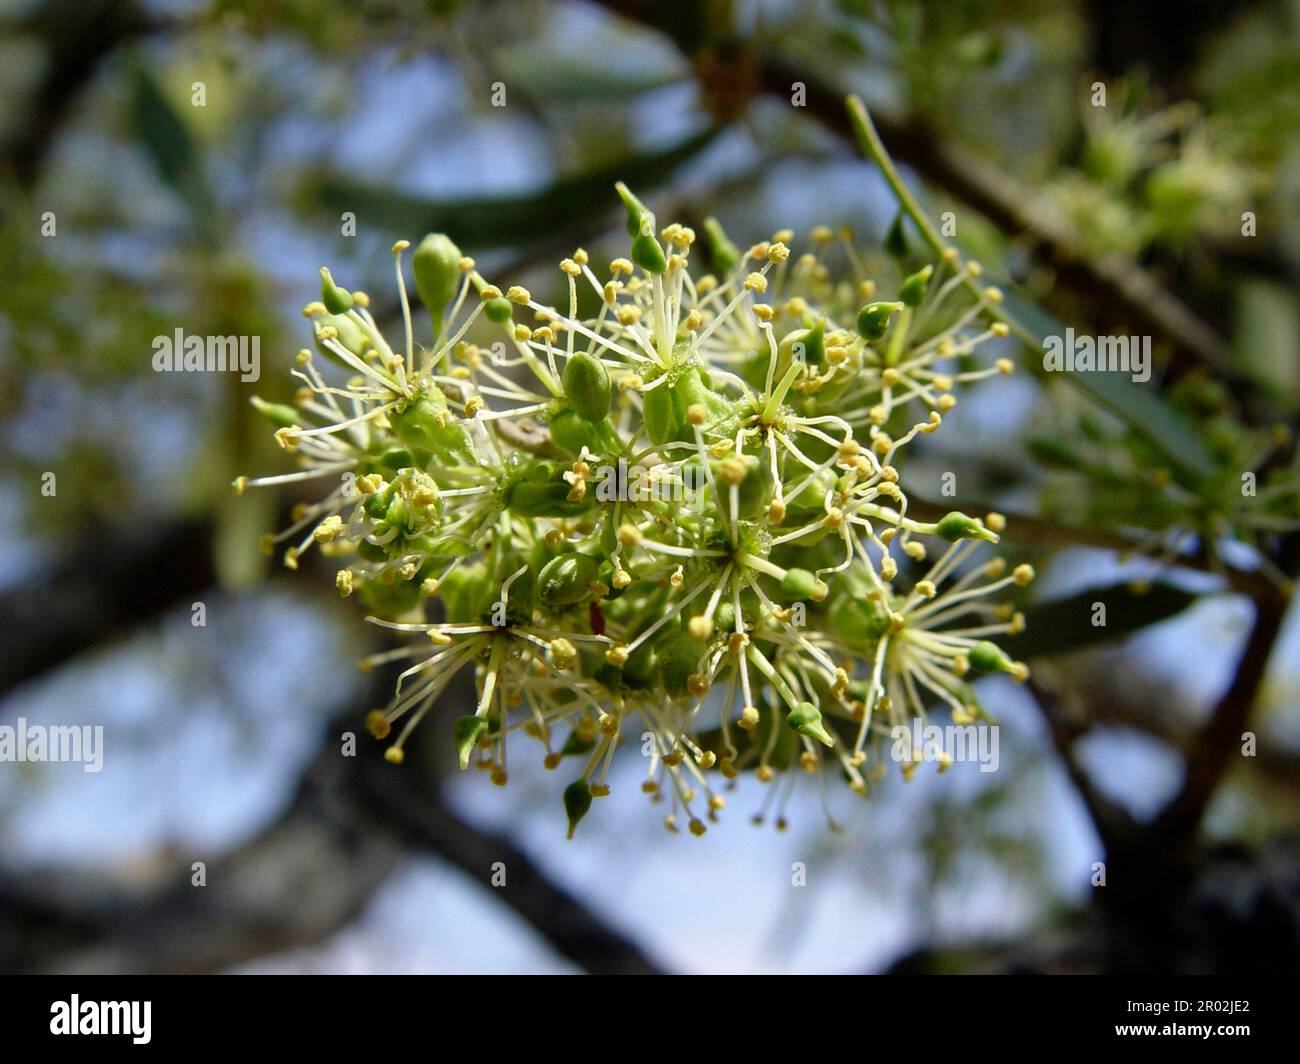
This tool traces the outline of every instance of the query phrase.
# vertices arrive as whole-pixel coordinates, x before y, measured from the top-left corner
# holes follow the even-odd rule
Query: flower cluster
[[[275,538],[291,568],[312,545],[340,562],[336,586],[409,641],[368,661],[404,664],[393,699],[366,722],[398,763],[407,737],[461,669],[473,669],[477,698],[453,725],[462,769],[474,763],[504,785],[511,735],[521,732],[541,745],[546,767],[577,766],[563,798],[571,828],[608,788],[610,760],[625,737],[646,756],[645,792],[668,804],[667,827],[700,834],[724,803],[719,784],[751,769],[765,783],[791,767],[815,772],[830,762],[859,794],[885,769],[882,736],[941,705],[961,724],[987,717],[969,683],[981,673],[1027,674],[990,639],[1024,626],[1003,592],[1032,578],[1030,567],[970,561],[983,542],[997,542],[1003,519],[951,513],[932,523],[910,516],[899,461],[915,437],[939,430],[957,385],[1012,371],[1005,358],[981,367],[978,349],[1007,331],[993,312],[1001,293],[972,283],[980,268],[951,253],[903,279],[893,300],[880,299],[847,233],[816,228],[800,255],[789,231],[741,251],[710,218],[702,239],[679,223],[660,228],[644,204],[620,184],[631,248],[601,273],[581,248],[560,263],[561,307],[546,305],[520,286],[500,291],[441,233],[426,237],[412,256],[417,291],[432,320],[433,343],[417,347],[401,262],[405,241],[395,247],[406,343],[397,351],[382,336],[363,293],[346,291],[322,269],[322,299],[307,306],[316,346],[298,353],[295,405],[258,404],[303,468],[235,487],[318,479],[332,488]],[[340,383],[317,367],[318,355],[345,370]],[[693,256],[707,257],[713,272],[693,271]]]

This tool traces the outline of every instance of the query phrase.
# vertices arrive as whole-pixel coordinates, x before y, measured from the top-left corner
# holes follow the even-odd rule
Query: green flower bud
[[[740,259],[741,253],[734,243],[729,239],[718,221],[711,216],[704,220],[704,229],[708,245],[711,262],[717,272],[726,273],[733,269]]]
[[[563,796],[563,801],[568,823],[567,839],[571,839],[578,823],[590,809],[593,798],[586,779],[578,779],[565,789]]]
[[[336,285],[328,268],[320,267],[320,273],[322,280],[322,301],[326,308],[331,314],[340,315],[345,313],[353,306],[353,296],[349,291]]]
[[[627,212],[627,231],[629,236],[637,236],[642,230],[642,217],[649,213],[645,206],[630,190],[624,182],[620,181],[614,186]]]
[[[489,299],[484,308],[484,312],[488,319],[494,323],[502,325],[509,323],[512,319],[513,310],[512,305],[508,299],[504,297]]]
[[[563,450],[575,456],[580,454],[584,445],[594,453],[600,450],[597,434],[592,423],[584,419],[572,408],[564,407],[551,416],[548,425],[552,441]]]
[[[568,498],[572,487],[563,478],[564,466],[557,462],[535,461],[514,468],[511,478],[504,487],[502,498],[505,507],[520,517],[571,517],[587,512],[596,502],[593,492],[589,491],[581,500],[571,502]]]
[[[742,520],[753,520],[765,513],[775,493],[775,484],[769,463],[750,455],[742,456],[748,468],[747,474],[738,486],[738,518]]]
[[[793,357],[800,355],[808,365],[819,366],[825,362],[825,319],[820,319],[813,328],[793,330],[779,344],[777,374],[783,375]]]
[[[423,238],[413,254],[413,268],[417,291],[421,300],[433,317],[436,333],[439,329],[441,317],[446,306],[455,295],[460,284],[461,271],[460,267],[461,251],[449,237],[441,233],[430,233]]]
[[[538,576],[539,597],[543,603],[549,606],[563,606],[575,604],[591,595],[591,584],[598,578],[599,559],[586,555],[572,552],[559,555],[545,565]]]
[[[729,632],[734,631],[735,623],[735,610],[733,604],[729,602],[721,602],[716,609],[714,617],[716,629],[722,632]]]
[[[250,402],[258,412],[278,428],[283,428],[301,424],[300,415],[294,407],[283,404],[270,403],[256,396],[251,396]]]
[[[891,627],[890,613],[877,602],[869,599],[855,599],[847,593],[835,602],[831,610],[831,618],[834,630],[847,640],[852,640],[867,648],[874,649]]]
[[[388,417],[393,430],[402,441],[409,446],[431,451],[448,464],[474,463],[473,445],[465,428],[448,409],[445,397],[437,386],[429,385],[426,389],[404,404],[390,411]]]
[[[919,306],[925,295],[933,270],[932,265],[927,265],[921,270],[907,277],[902,284],[899,291],[899,299],[906,305],[910,307]]]
[[[780,593],[788,600],[807,600],[820,601],[826,597],[827,585],[808,570],[799,568],[788,569],[785,576],[780,582]]]
[[[567,398],[579,415],[588,421],[594,422],[602,420],[610,411],[612,400],[610,379],[606,368],[598,358],[588,353],[578,352],[568,359],[563,372],[563,385]]]
[[[821,713],[813,703],[805,701],[793,708],[786,719],[787,725],[796,732],[814,739],[829,747],[834,746],[834,737],[826,730]]]
[[[701,656],[701,645],[685,632],[677,631],[657,645],[657,652],[660,680],[669,697],[675,699],[687,695],[689,677],[695,672]]]
[[[1000,647],[990,641],[979,641],[967,653],[968,661],[973,669],[979,672],[1010,672],[1013,668],[1013,662]]]
[[[459,717],[455,725],[454,736],[460,769],[467,769],[470,757],[475,747],[483,736],[489,729],[489,722],[484,718],[473,715]]]
[[[364,473],[377,471],[386,474],[385,479],[391,480],[394,473],[403,468],[424,467],[430,458],[429,452],[418,449],[409,449],[401,447],[392,447],[369,460],[359,472]]]
[[[900,302],[884,302],[877,301],[867,304],[860,309],[857,319],[857,330],[864,340],[873,341],[880,339],[887,330],[891,315],[896,311],[903,309],[904,304]]]
[[[725,437],[732,438],[739,426],[735,409],[731,403],[713,389],[707,371],[697,366],[694,371],[688,371],[680,375],[672,390],[680,431],[685,427],[686,412],[691,406],[700,405],[705,408],[707,416],[703,430],[706,437],[711,438]],[[693,439],[693,432],[684,432],[680,438]]]
[[[984,526],[982,522],[959,512],[953,511],[944,516],[935,526],[935,534],[949,543],[964,539],[980,539],[996,543],[999,537]]]
[[[642,232],[633,239],[631,250],[631,259],[635,264],[652,273],[658,274],[664,272],[667,267],[667,261],[662,247],[652,233]]]
[[[643,420],[650,443],[657,445],[662,444],[677,436],[682,426],[681,412],[676,407],[671,386],[663,384],[643,394]]]

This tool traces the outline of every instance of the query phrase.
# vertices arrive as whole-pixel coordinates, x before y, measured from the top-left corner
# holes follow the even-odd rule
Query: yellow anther
[[[687,629],[690,636],[697,641],[705,642],[713,635],[715,627],[713,619],[703,615],[697,615],[688,621]]]

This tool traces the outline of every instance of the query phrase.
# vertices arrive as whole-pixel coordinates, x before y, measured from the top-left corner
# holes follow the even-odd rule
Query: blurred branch
[[[144,523],[131,530],[98,531],[73,547],[57,570],[44,579],[0,593],[0,616],[5,617],[7,632],[0,664],[0,695],[17,684],[119,634],[173,606],[203,592],[213,584],[212,542],[213,530],[208,522],[178,519],[170,524]]]
[[[156,29],[159,24],[131,0],[48,0],[23,20],[8,20],[7,30],[35,35],[47,49],[42,76],[29,100],[25,101],[24,118],[17,131],[0,149],[0,158],[24,186],[32,186],[70,105],[95,75],[102,60],[122,43]]]
[[[169,853],[166,859],[183,870],[165,886],[142,894],[107,888],[103,871],[30,873],[0,883],[0,964],[6,971],[135,974],[215,972],[280,950],[315,945],[350,921],[388,877],[402,854],[400,842],[369,816],[359,816],[341,782],[347,770],[334,733],[329,736],[286,810],[277,821],[232,853],[207,865],[205,887],[191,886],[190,863],[204,855]]]
[[[421,799],[412,795],[407,775],[375,757],[360,780],[364,799],[372,803],[375,815],[410,844],[427,849],[467,874],[475,883],[486,887],[496,863],[504,865],[506,882],[490,891],[529,923],[561,955],[593,974],[658,974],[658,970],[636,944],[599,920],[585,904],[551,881],[532,859],[505,836],[476,828],[454,814],[440,799]]]
[[[473,827],[444,806],[436,788],[416,793],[415,764],[398,769],[384,761],[372,743],[350,758],[340,755],[339,734],[356,728],[363,712],[359,706],[327,728],[321,747],[283,815],[257,836],[207,867],[205,887],[192,886],[190,864],[203,855],[168,852],[166,861],[183,869],[164,886],[144,892],[106,889],[104,873],[37,872],[0,878],[0,969],[11,972],[156,973],[214,972],[280,951],[317,945],[355,918],[411,845],[432,852],[487,890],[495,862],[504,862],[509,882],[490,893],[526,920],[560,955],[592,973],[655,973],[656,968],[629,939],[600,921],[585,905],[549,880],[528,855],[503,836]]]
[[[1027,685],[1048,727],[1052,741],[1062,761],[1068,776],[1084,804],[1108,853],[1127,847],[1138,831],[1138,826],[1126,810],[1099,793],[1076,756],[1074,745],[1076,740],[1088,730],[1088,722],[1079,723],[1071,720],[1058,698],[1035,677],[1031,675]]]
[[[1164,847],[1177,848],[1192,840],[1231,757],[1240,753],[1242,738],[1265,675],[1270,657],[1281,630],[1289,600],[1278,593],[1255,601],[1256,615],[1232,681],[1207,722],[1191,743],[1182,788],[1161,813],[1152,832]]]

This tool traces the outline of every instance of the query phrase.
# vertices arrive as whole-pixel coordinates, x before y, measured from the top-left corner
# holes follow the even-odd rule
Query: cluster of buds
[[[741,252],[711,218],[702,239],[679,223],[660,228],[644,204],[620,184],[631,250],[599,274],[583,249],[560,262],[562,307],[490,284],[445,235],[427,236],[412,256],[417,293],[432,317],[432,344],[416,346],[399,242],[395,249],[406,345],[398,352],[381,335],[363,294],[344,290],[322,269],[322,299],[306,308],[316,340],[296,358],[300,391],[293,407],[257,402],[303,468],[246,485],[318,479],[332,488],[269,543],[291,567],[313,545],[339,562],[337,588],[406,640],[365,664],[404,664],[393,699],[366,722],[397,763],[407,738],[461,669],[474,671],[476,699],[453,724],[461,768],[474,764],[505,784],[509,737],[519,730],[540,744],[546,768],[573,767],[563,800],[571,828],[608,789],[611,760],[623,739],[646,759],[644,791],[667,806],[667,828],[701,834],[725,803],[721,791],[746,770],[768,783],[781,771],[833,768],[860,794],[885,772],[889,730],[939,708],[961,724],[988,718],[970,684],[981,673],[1027,674],[991,640],[1024,624],[1002,592],[1031,579],[1031,569],[970,557],[1002,531],[1003,518],[952,513],[933,523],[911,517],[899,470],[908,443],[939,428],[960,384],[1012,371],[1007,359],[979,366],[977,349],[1006,331],[991,312],[1001,294],[971,283],[980,268],[951,254],[903,279],[893,299],[879,299],[847,234],[818,227],[798,256],[788,231]],[[337,364],[344,376],[317,369],[318,356]],[[691,272],[697,249],[713,272]]]

